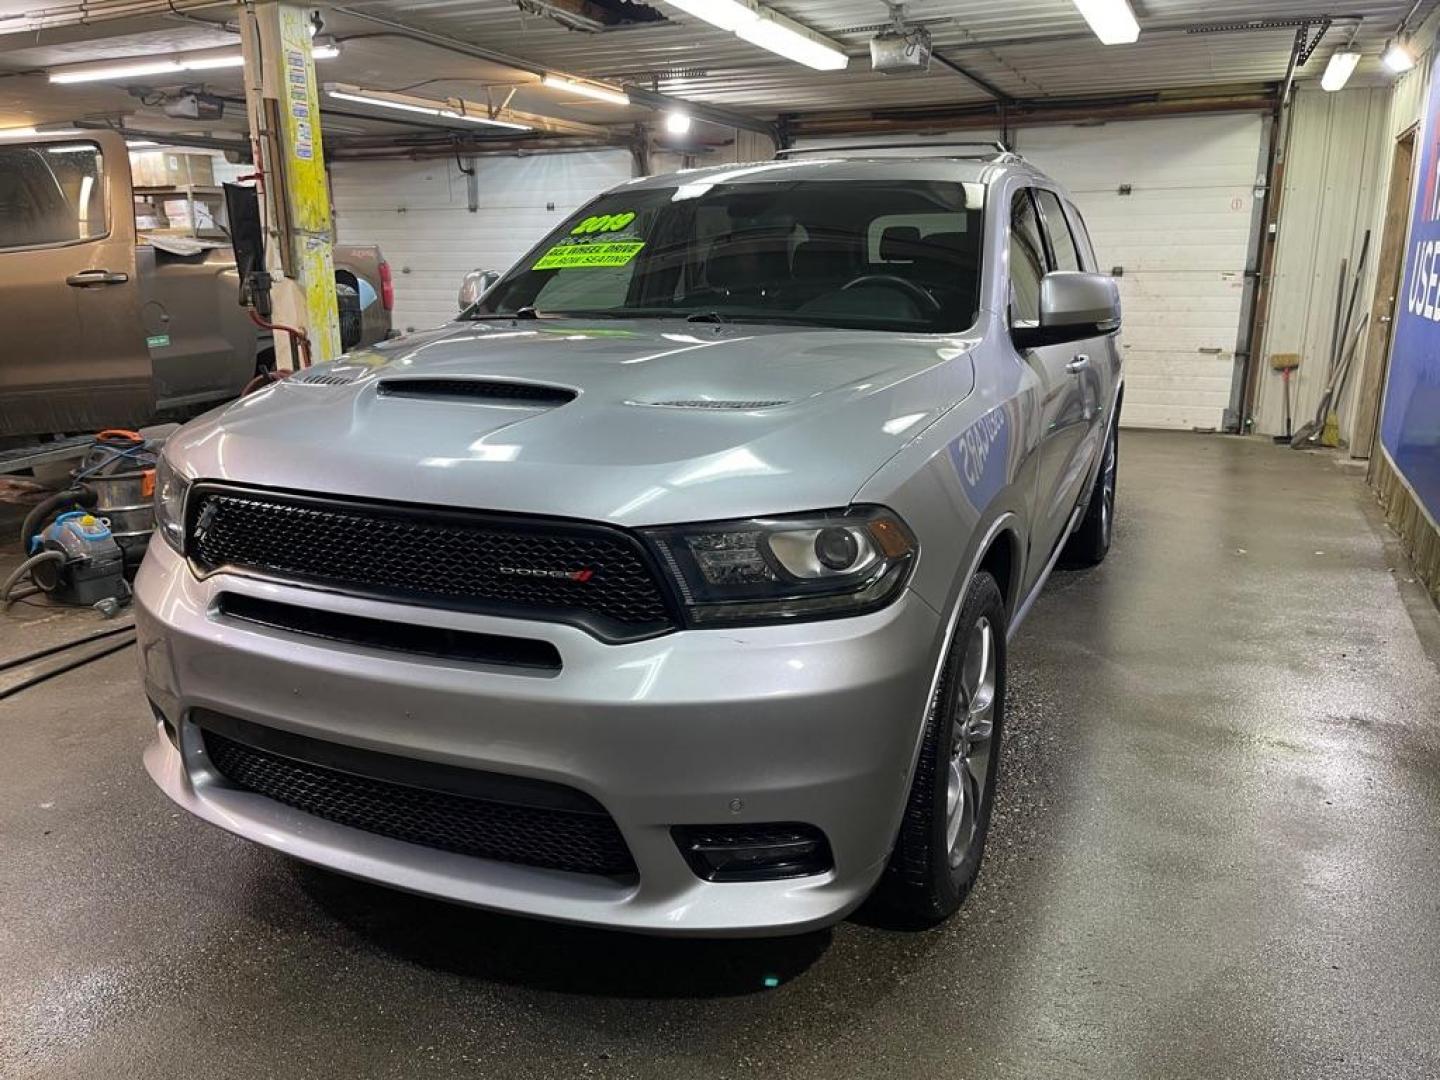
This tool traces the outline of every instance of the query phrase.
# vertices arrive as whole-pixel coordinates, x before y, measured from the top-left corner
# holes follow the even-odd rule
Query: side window
[[[1067,203],[1066,208],[1072,231],[1081,254],[1083,267],[1088,270],[1094,271],[1098,269],[1098,264],[1092,242],[1082,216],[1073,203]]]
[[[102,156],[94,143],[53,143],[0,146],[0,249],[61,244],[102,237],[107,233]]]
[[[1018,191],[1012,202],[1009,241],[1009,255],[1011,286],[1010,321],[1012,326],[1024,325],[1035,326],[1039,324],[1041,280],[1046,272],[1047,264],[1041,228],[1029,189]]]
[[[1069,227],[1059,199],[1052,191],[1037,188],[1036,194],[1044,220],[1055,262],[1055,269],[1063,271],[1077,271],[1082,269],[1081,257]]]

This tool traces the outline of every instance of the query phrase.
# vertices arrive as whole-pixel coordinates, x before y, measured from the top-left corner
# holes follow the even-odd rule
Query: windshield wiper
[[[528,305],[520,308],[513,312],[476,313],[467,317],[469,321],[500,320],[534,320],[542,317],[534,306]]]
[[[686,321],[694,323],[727,323],[732,321],[717,311],[712,310],[707,312],[696,312],[686,316]]]

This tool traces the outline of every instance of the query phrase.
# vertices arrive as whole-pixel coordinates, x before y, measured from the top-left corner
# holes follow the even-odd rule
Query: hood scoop
[[[379,396],[432,400],[448,400],[504,406],[535,408],[553,408],[574,400],[579,395],[577,390],[547,384],[464,378],[387,378],[378,383]]]

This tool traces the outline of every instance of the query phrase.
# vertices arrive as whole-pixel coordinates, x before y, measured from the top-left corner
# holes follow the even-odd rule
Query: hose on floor
[[[26,559],[9,575],[0,587],[0,611],[7,611],[13,599],[20,599],[20,596],[11,597],[12,590],[16,583],[38,566],[51,561],[63,563],[66,557],[63,552],[52,550],[42,552]]]

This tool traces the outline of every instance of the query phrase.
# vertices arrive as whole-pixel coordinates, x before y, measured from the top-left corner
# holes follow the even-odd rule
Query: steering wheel
[[[920,304],[932,314],[937,313],[941,310],[941,304],[930,292],[921,286],[905,278],[896,275],[876,273],[861,275],[842,286],[841,292],[867,285],[881,285],[896,288],[904,292]]]

